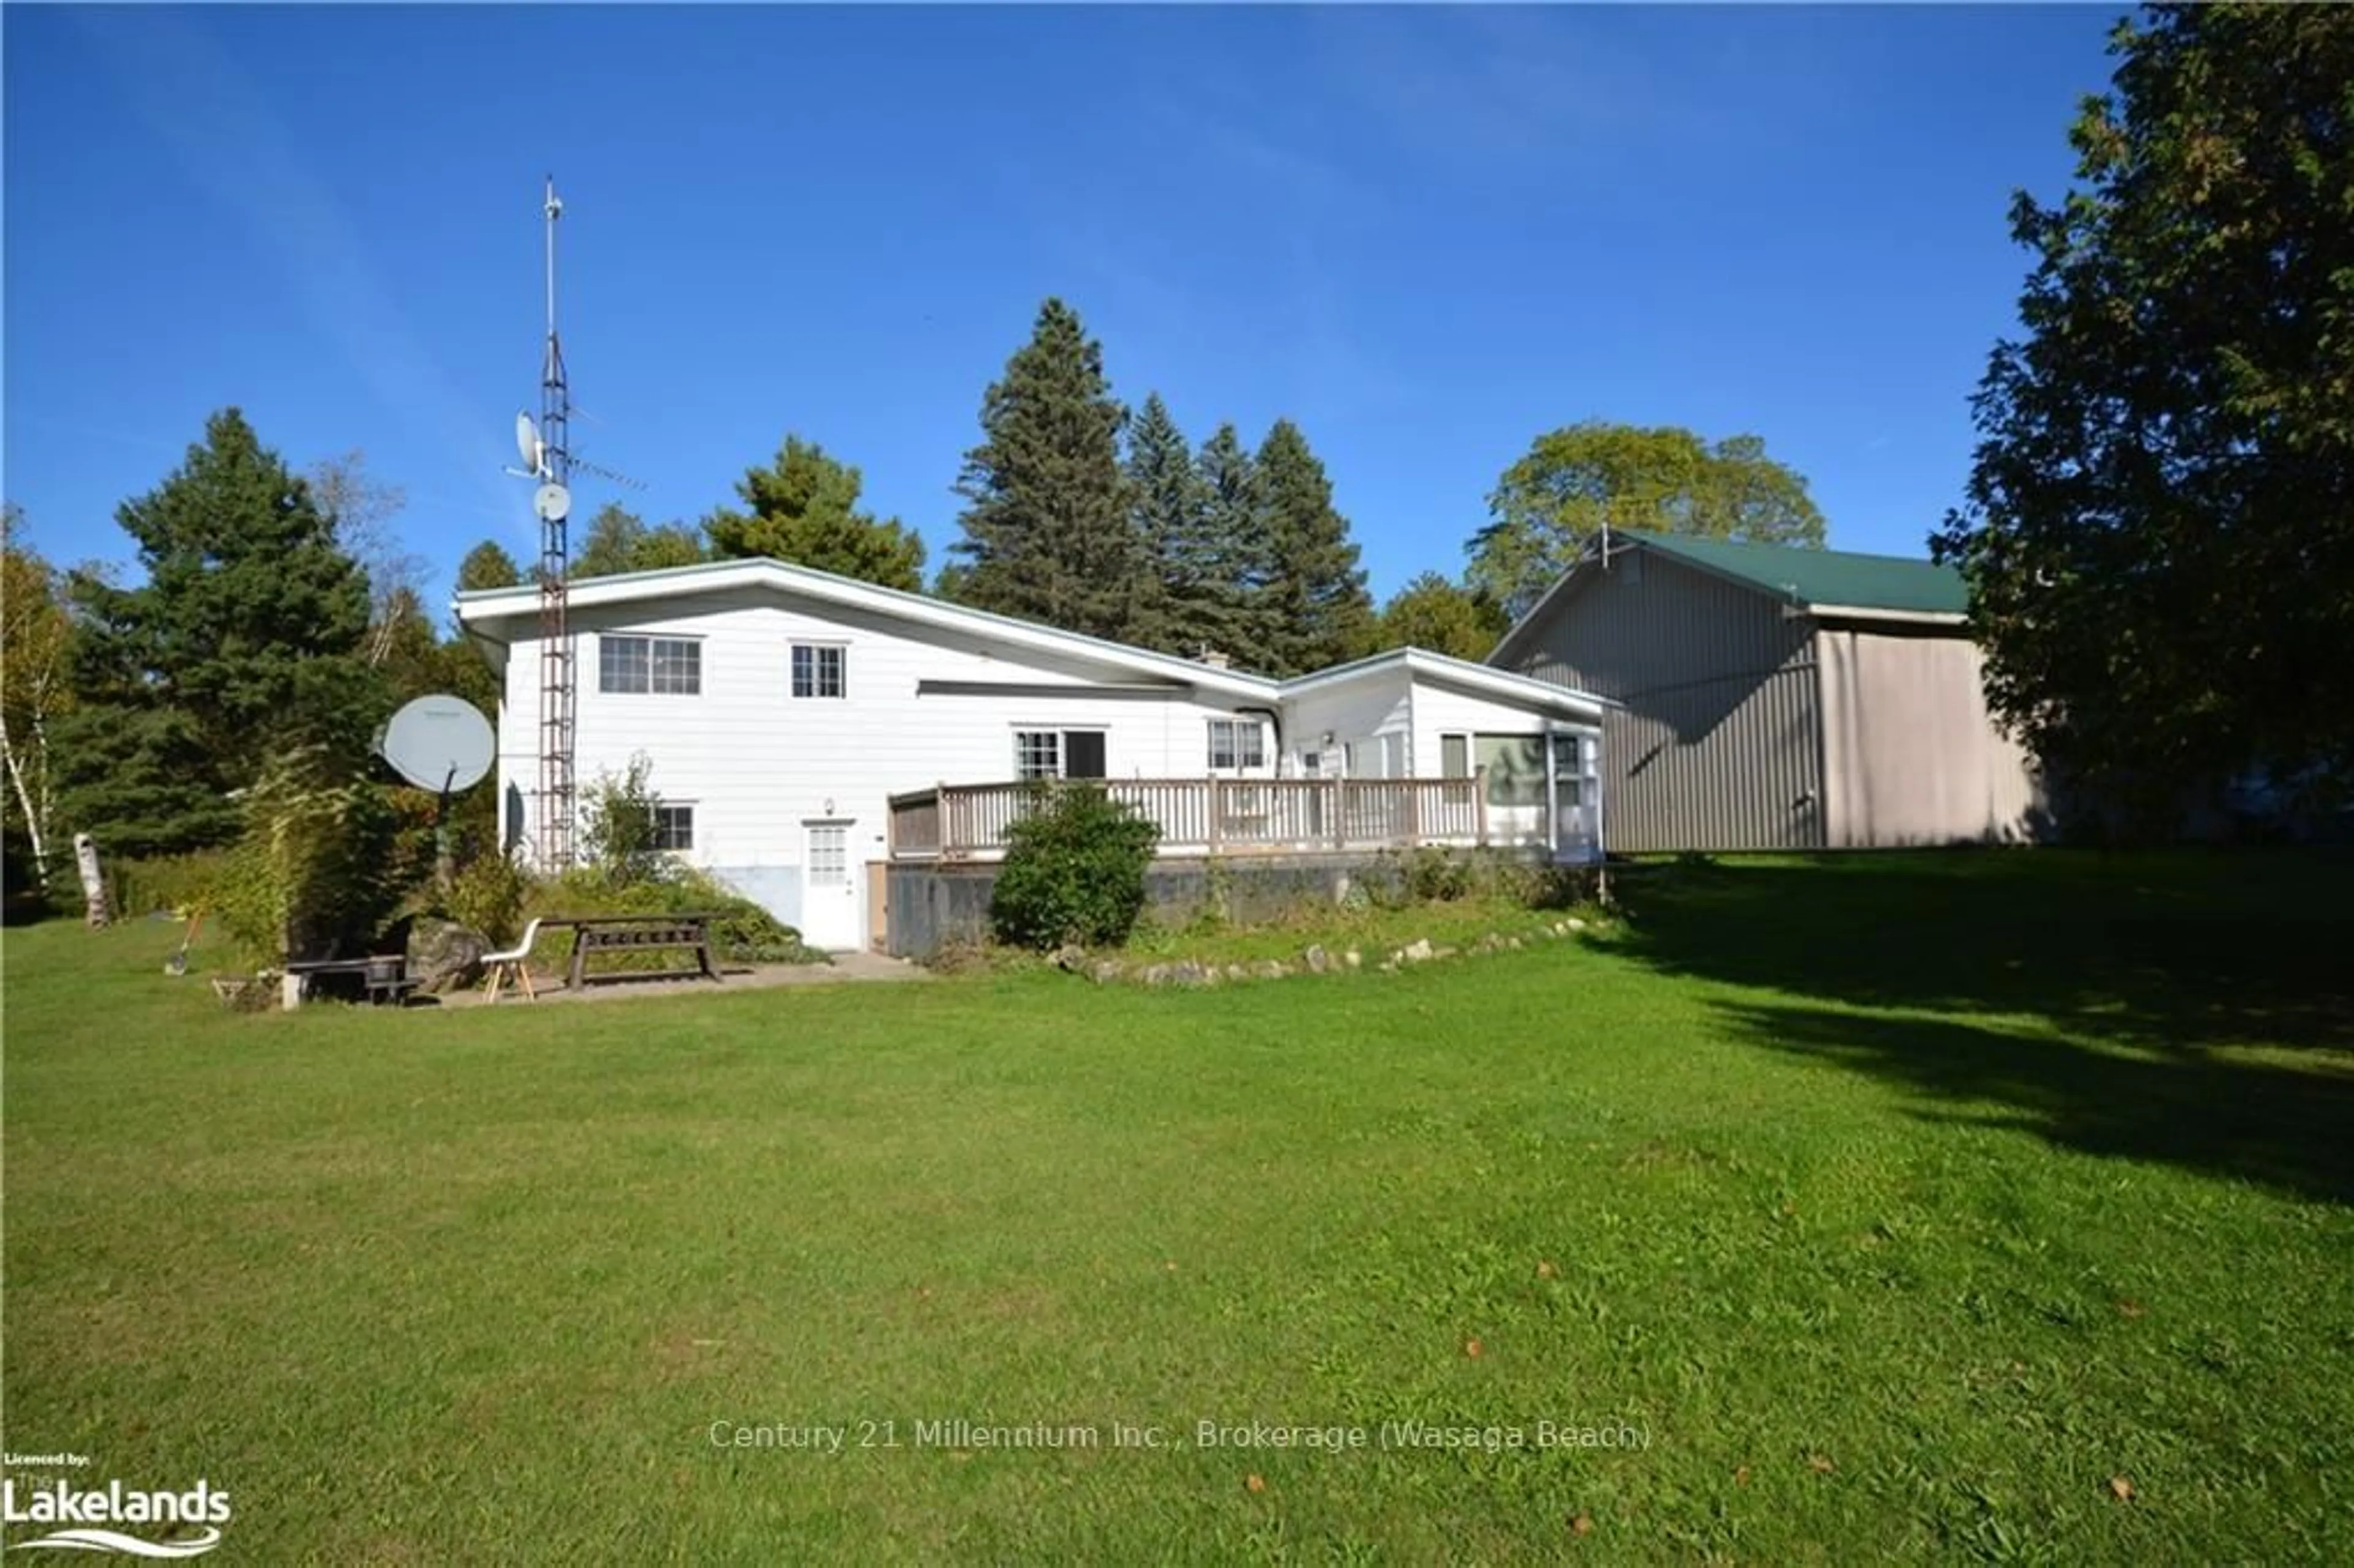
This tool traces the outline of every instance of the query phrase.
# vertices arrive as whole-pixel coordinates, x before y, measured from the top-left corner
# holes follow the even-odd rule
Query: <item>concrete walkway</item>
[[[754,990],[864,981],[897,982],[928,980],[930,975],[918,965],[868,951],[845,951],[831,953],[829,965],[721,965],[719,984],[699,979],[633,979],[624,975],[592,979],[578,993],[567,989],[561,973],[534,974],[534,984],[539,1002],[594,1002],[624,998],[689,995],[714,996]],[[480,986],[427,1001],[447,1007],[482,1006],[486,1001]],[[535,1005],[515,988],[502,988],[498,1007]]]

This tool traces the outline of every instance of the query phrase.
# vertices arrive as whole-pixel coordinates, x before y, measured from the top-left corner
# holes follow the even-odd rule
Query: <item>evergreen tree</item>
[[[685,525],[674,523],[650,528],[638,515],[610,501],[596,513],[570,557],[567,577],[577,579],[654,570],[698,563],[705,558],[701,535]]]
[[[1331,481],[1299,428],[1286,418],[1276,422],[1262,443],[1256,462],[1272,568],[1261,591],[1258,610],[1268,635],[1263,666],[1275,674],[1292,675],[1343,661],[1362,652],[1373,633],[1373,609],[1347,520],[1333,508]]]
[[[1129,638],[1142,645],[1179,653],[1187,652],[1188,629],[1199,620],[1199,607],[1214,588],[1216,562],[1207,555],[1206,493],[1187,440],[1157,393],[1150,395],[1129,429],[1126,467],[1133,505],[1133,531],[1148,566],[1147,578]]]
[[[1270,668],[1269,645],[1275,631],[1266,614],[1275,562],[1267,535],[1264,491],[1254,460],[1231,422],[1222,424],[1200,450],[1198,466],[1204,499],[1200,544],[1192,554],[1194,592],[1187,621],[1180,628],[1182,652],[1195,657],[1206,651],[1223,652],[1240,665],[1257,669]]]
[[[118,508],[117,520],[135,542],[145,583],[126,590],[87,572],[75,575],[70,590],[80,613],[70,659],[82,706],[60,723],[57,738],[62,828],[93,832],[116,853],[164,853],[226,840],[238,824],[225,792],[249,783],[263,758],[294,741],[315,741],[355,756],[386,710],[382,683],[360,655],[370,620],[367,575],[340,544],[305,482],[261,443],[236,408],[210,418],[206,439],[157,489]]]
[[[475,546],[461,562],[456,576],[456,586],[460,591],[470,592],[515,587],[523,581],[522,572],[511,554],[496,542],[486,540]]]
[[[857,506],[862,486],[861,471],[830,457],[821,446],[789,432],[771,466],[751,468],[735,487],[749,514],[723,507],[703,524],[716,558],[769,556],[906,591],[921,591],[925,548],[919,536],[896,518],[881,521]]]
[[[1087,337],[1077,314],[1059,299],[1048,299],[1040,311],[1031,341],[1012,356],[1002,378],[987,388],[981,412],[984,441],[969,452],[956,490],[969,503],[961,519],[965,536],[951,548],[971,563],[961,590],[968,603],[1089,634],[1125,639],[1143,592],[1146,562],[1132,530],[1119,441],[1126,413],[1109,393],[1099,344]]]

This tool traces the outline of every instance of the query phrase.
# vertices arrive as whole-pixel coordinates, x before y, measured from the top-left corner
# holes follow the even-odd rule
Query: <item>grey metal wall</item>
[[[1768,597],[1637,547],[1554,602],[1512,662],[1523,673],[1616,699],[1626,706],[1605,714],[1603,757],[1606,844],[1612,852],[1807,849],[1824,846],[1822,742],[1811,623],[1789,617]]]
[[[1827,834],[1833,848],[2020,842],[2041,836],[2049,813],[2029,754],[1996,728],[1984,701],[1981,656],[1974,644],[1963,637],[1825,627],[1817,632],[1825,740]]]

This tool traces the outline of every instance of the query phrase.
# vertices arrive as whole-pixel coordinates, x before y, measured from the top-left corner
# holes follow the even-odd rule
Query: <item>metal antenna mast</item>
[[[545,871],[560,872],[572,866],[575,857],[575,652],[568,622],[568,493],[572,463],[568,447],[569,395],[557,322],[556,236],[562,207],[549,175],[545,191],[546,325],[535,469],[542,484],[535,503],[541,521],[539,642],[541,657],[538,862]]]

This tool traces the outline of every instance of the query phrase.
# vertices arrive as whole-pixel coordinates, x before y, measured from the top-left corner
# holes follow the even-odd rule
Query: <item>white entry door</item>
[[[806,821],[801,928],[803,940],[810,946],[834,951],[862,947],[856,870],[848,853],[853,822],[842,821]]]

